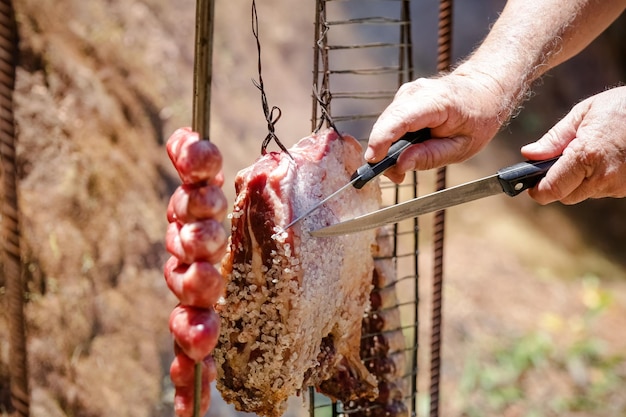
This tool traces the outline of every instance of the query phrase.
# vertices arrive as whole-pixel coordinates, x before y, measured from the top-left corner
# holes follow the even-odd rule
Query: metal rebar
[[[17,43],[17,32],[14,9],[11,0],[1,0],[0,5],[0,26],[2,30],[0,34],[0,53],[3,58],[0,63],[0,162],[2,167],[3,187],[4,194],[2,200],[2,260],[6,285],[7,310],[9,326],[9,339],[10,343],[9,360],[11,402],[15,416],[28,417],[30,408],[25,317],[25,285],[21,258],[19,213],[17,183],[16,148],[13,108],[13,95],[18,54]]]
[[[444,247],[445,217],[445,210],[441,210],[435,213],[433,238],[434,252],[433,286],[432,303],[430,383],[430,417],[435,417],[439,416],[442,331],[443,297],[443,269]],[[441,0],[439,7],[438,42],[438,49],[437,70],[440,72],[449,70],[451,63],[452,23],[452,10],[453,4],[452,0]],[[436,189],[441,190],[446,187],[446,167],[437,170]]]

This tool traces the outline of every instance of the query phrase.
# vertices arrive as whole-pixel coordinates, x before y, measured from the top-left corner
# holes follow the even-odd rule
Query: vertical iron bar
[[[442,329],[443,283],[444,232],[445,227],[445,209],[435,213],[434,228],[434,260],[433,283],[432,325],[431,344],[431,364],[430,387],[430,417],[439,417],[441,353]],[[441,72],[449,70],[451,63],[452,19],[453,0],[441,0],[439,10],[438,45],[437,71]],[[436,188],[440,190],[446,188],[446,168],[442,167],[437,171]]]
[[[322,74],[322,84],[319,89],[321,93],[320,96],[324,103],[326,112],[330,115],[331,113],[330,83],[330,67],[329,60],[328,37],[328,30],[326,10],[326,0],[324,0],[320,3],[324,6],[320,11],[321,24],[320,29],[322,31],[319,42],[322,44],[319,47],[321,52],[322,66],[323,71]],[[327,126],[329,128],[331,120],[327,118],[326,122]]]
[[[210,127],[210,108],[212,73],[212,61],[213,41],[214,19],[214,0],[197,0],[196,6],[195,49],[194,75],[193,96],[192,129],[199,134],[202,139],[209,139]]]
[[[308,390],[309,394],[309,417],[315,417],[315,391],[314,387],[310,386]]]
[[[5,58],[0,61],[0,161],[2,166],[3,186],[4,195],[2,201],[2,258],[6,284],[7,308],[9,327],[10,348],[9,355],[10,361],[9,365],[11,401],[15,416],[28,417],[30,409],[25,316],[24,310],[26,285],[25,285],[21,260],[19,213],[17,184],[16,143],[13,109],[13,94],[15,83],[15,74],[18,55],[17,42],[17,30],[12,0],[1,0],[0,5],[0,27],[3,31],[0,35],[0,54]]]
[[[400,76],[398,86],[406,82],[414,80],[414,71],[412,41],[412,31],[410,6],[411,0],[402,0],[402,6],[401,17],[402,23],[400,45],[401,52],[400,59]]]
[[[409,411],[411,416],[417,416],[417,408],[416,399],[418,391],[418,385],[417,381],[418,371],[419,329],[419,262],[418,258],[419,252],[419,222],[417,216],[413,220],[413,232],[414,236],[413,245],[413,264],[415,276],[414,285],[414,295],[413,316],[414,320],[413,347],[411,355],[411,379],[410,384],[411,388],[410,403]],[[403,0],[402,5],[401,17],[402,23],[401,31],[400,48],[401,52],[400,59],[400,75],[398,85],[399,88],[404,82],[412,81],[414,77],[412,30],[410,4],[411,0]],[[418,176],[416,171],[412,171],[413,197],[417,197],[418,193]],[[394,248],[397,248],[397,223],[395,229],[394,244]],[[396,185],[396,203],[398,202],[399,192],[399,187]]]
[[[325,110],[329,115],[331,110],[330,81],[329,54],[327,32],[328,34],[328,26],[326,18],[326,0],[316,0],[315,28],[313,70],[313,87],[317,89],[312,96],[312,130],[316,129],[318,122],[318,116],[317,112],[319,104],[318,97],[324,104]],[[327,127],[331,125],[331,120],[326,120]],[[321,73],[321,85],[320,82],[320,71]]]
[[[193,89],[192,128],[204,140],[209,140],[210,130],[210,107],[212,72],[213,33],[214,25],[214,0],[197,0],[196,5],[194,70]],[[202,386],[202,362],[197,362],[194,367],[194,394],[193,417],[200,417]]]
[[[322,7],[326,7],[322,4],[325,0],[316,0],[314,32],[313,53],[313,81],[312,86],[315,87],[319,81],[319,71],[320,49],[318,43],[321,31],[321,21],[320,16]],[[311,131],[314,131],[317,125],[317,109],[318,104],[314,93],[312,95],[312,111],[311,122],[312,124]]]

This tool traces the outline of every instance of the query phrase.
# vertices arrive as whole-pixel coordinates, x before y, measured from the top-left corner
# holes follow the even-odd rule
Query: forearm
[[[493,81],[493,86],[502,97],[502,117],[507,118],[524,96],[532,82],[550,69],[575,55],[583,49],[615,20],[626,7],[626,0],[509,0],[501,15],[485,40],[469,59],[460,65],[454,72],[460,75],[478,73]]]

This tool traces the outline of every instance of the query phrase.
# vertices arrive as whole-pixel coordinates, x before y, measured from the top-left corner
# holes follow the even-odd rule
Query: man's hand
[[[574,204],[589,198],[618,197],[626,197],[626,87],[618,87],[591,97],[579,103],[560,121],[539,140],[522,148],[522,154],[527,158],[533,160],[547,159],[563,154],[536,187],[529,191],[530,196],[543,205],[557,200],[565,204]]]
[[[429,127],[434,139],[410,147],[401,154],[396,165],[384,173],[393,181],[401,183],[407,170],[426,170],[465,160],[480,151],[494,136],[507,116],[500,117],[503,113],[502,98],[503,94],[498,84],[488,75],[474,72],[470,73],[456,71],[449,75],[437,78],[421,79],[405,84],[399,89],[393,101],[381,115],[373,127],[365,157],[370,162],[376,162],[384,157],[391,143],[406,133]]]
[[[477,153],[489,142],[524,97],[532,82],[550,69],[578,53],[614,21],[626,9],[626,0],[603,1],[571,0],[560,2],[548,0],[508,0],[500,16],[479,48],[451,74],[440,78],[420,79],[404,85],[373,127],[365,157],[369,162],[377,162],[384,157],[391,143],[407,132],[429,127],[435,139],[412,146],[402,153],[396,166],[384,173],[393,181],[400,182],[408,169],[428,169],[463,161]],[[551,174],[533,193],[539,201],[564,198],[568,203],[592,195],[591,191],[573,191],[572,184],[550,185],[550,193],[544,188],[555,174]],[[594,151],[599,149],[610,150],[603,144],[596,148],[583,146],[591,154],[580,157],[588,161],[600,158]],[[624,195],[615,184],[609,186],[602,184],[606,191],[596,193],[600,195]],[[555,166],[556,171],[570,169],[566,164],[573,164],[569,156]],[[615,160],[623,157],[623,151],[621,156],[604,157],[605,162],[613,161],[608,169],[616,170]],[[600,128],[603,137],[614,134]],[[591,166],[591,162],[579,162],[580,166]],[[528,148],[524,151],[534,155],[538,154]],[[565,149],[567,143],[560,141],[561,149]],[[584,178],[589,181],[589,171]],[[540,146],[546,146],[547,140]]]

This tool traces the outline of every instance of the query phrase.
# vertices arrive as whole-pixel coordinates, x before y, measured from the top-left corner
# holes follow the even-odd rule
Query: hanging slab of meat
[[[380,189],[375,181],[358,190],[350,189],[287,230],[280,229],[300,214],[348,182],[352,173],[363,163],[361,147],[355,139],[345,134],[341,139],[334,130],[328,130],[303,139],[286,153],[268,153],[238,174],[235,185],[237,196],[232,217],[232,230],[229,251],[223,261],[222,271],[227,283],[225,299],[218,308],[221,318],[221,332],[214,355],[218,368],[218,387],[224,398],[241,410],[271,417],[282,415],[286,399],[308,386],[316,386],[333,376],[340,361],[360,382],[350,397],[376,397],[378,383],[361,362],[359,354],[362,318],[369,305],[369,296],[372,286],[373,254],[376,244],[374,231],[333,238],[312,238],[308,231],[377,209],[380,205]]]

